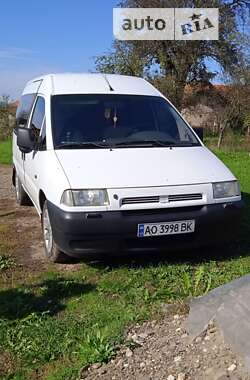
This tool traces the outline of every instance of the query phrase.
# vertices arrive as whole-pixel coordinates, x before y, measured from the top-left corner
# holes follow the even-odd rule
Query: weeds
[[[97,326],[97,330],[91,334],[87,334],[86,338],[84,343],[79,345],[79,354],[80,358],[88,358],[88,363],[97,363],[95,362],[105,363],[109,361],[115,354],[115,345],[111,343],[107,337],[104,332],[102,332]]]
[[[24,318],[10,322],[4,320],[0,320],[0,341],[3,347],[8,351],[12,353],[23,362],[32,365],[45,363],[56,359],[60,356],[70,352],[72,344],[78,340],[80,323],[71,320],[59,321],[51,317],[46,313],[36,314],[38,313],[33,313]]]
[[[191,296],[195,297],[202,294],[206,294],[211,288],[212,281],[212,277],[210,273],[208,273],[203,265],[201,266],[200,266],[195,270],[193,274],[186,271],[183,272],[180,282],[180,286],[181,292],[185,297]]]
[[[11,268],[15,266],[15,262],[14,261],[11,257],[7,256],[0,255],[0,272],[4,271]]]

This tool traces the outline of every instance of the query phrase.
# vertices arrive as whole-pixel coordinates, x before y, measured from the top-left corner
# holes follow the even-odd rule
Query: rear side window
[[[19,126],[23,126],[27,127],[27,124],[30,114],[36,95],[37,94],[26,94],[28,95],[23,95],[21,98],[20,103],[17,109],[16,116],[16,125]]]
[[[39,96],[37,99],[33,112],[30,124],[30,128],[34,130],[37,142],[39,145],[39,149],[43,148],[44,150],[46,143],[46,134],[45,127],[46,129],[45,116],[45,99]]]

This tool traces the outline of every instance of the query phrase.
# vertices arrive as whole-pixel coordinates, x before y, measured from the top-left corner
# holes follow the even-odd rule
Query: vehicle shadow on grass
[[[32,313],[42,313],[44,312],[51,316],[55,315],[64,310],[68,299],[88,293],[95,290],[95,285],[87,283],[83,283],[75,280],[71,280],[63,278],[57,278],[44,281],[38,284],[4,290],[0,292],[0,319],[16,320],[24,318]]]
[[[230,241],[230,236],[228,236],[229,241],[218,245],[212,245],[208,247],[202,247],[193,249],[189,249],[162,251],[145,251],[135,254],[129,254],[125,252],[121,255],[119,253],[116,255],[102,255],[95,259],[87,261],[89,265],[102,269],[107,268],[114,269],[112,268],[127,267],[135,268],[142,267],[156,266],[161,263],[170,264],[200,264],[212,261],[224,261],[250,256],[250,193],[242,193],[243,198],[245,205],[242,216],[240,230],[236,241]]]

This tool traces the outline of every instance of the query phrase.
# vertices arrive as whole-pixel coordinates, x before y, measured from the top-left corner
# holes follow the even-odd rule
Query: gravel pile
[[[145,322],[142,326],[135,326],[132,330],[127,333],[125,345],[119,352],[116,358],[107,364],[101,365],[97,363],[85,370],[80,375],[80,379],[96,380],[94,379],[111,380],[125,379],[134,380],[245,380],[249,380],[250,378],[247,374],[242,361],[231,350],[224,342],[222,337],[217,329],[214,325],[209,325],[205,333],[192,341],[188,335],[185,328],[186,316],[181,315],[167,316],[160,321]]]

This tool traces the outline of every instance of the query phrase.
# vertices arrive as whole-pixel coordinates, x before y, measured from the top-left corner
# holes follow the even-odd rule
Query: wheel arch
[[[39,200],[40,214],[42,214],[44,204],[47,199],[45,193],[44,194],[43,190],[40,189],[39,192]]]
[[[15,166],[13,166],[12,173],[12,184],[15,188],[15,180],[16,170]]]

